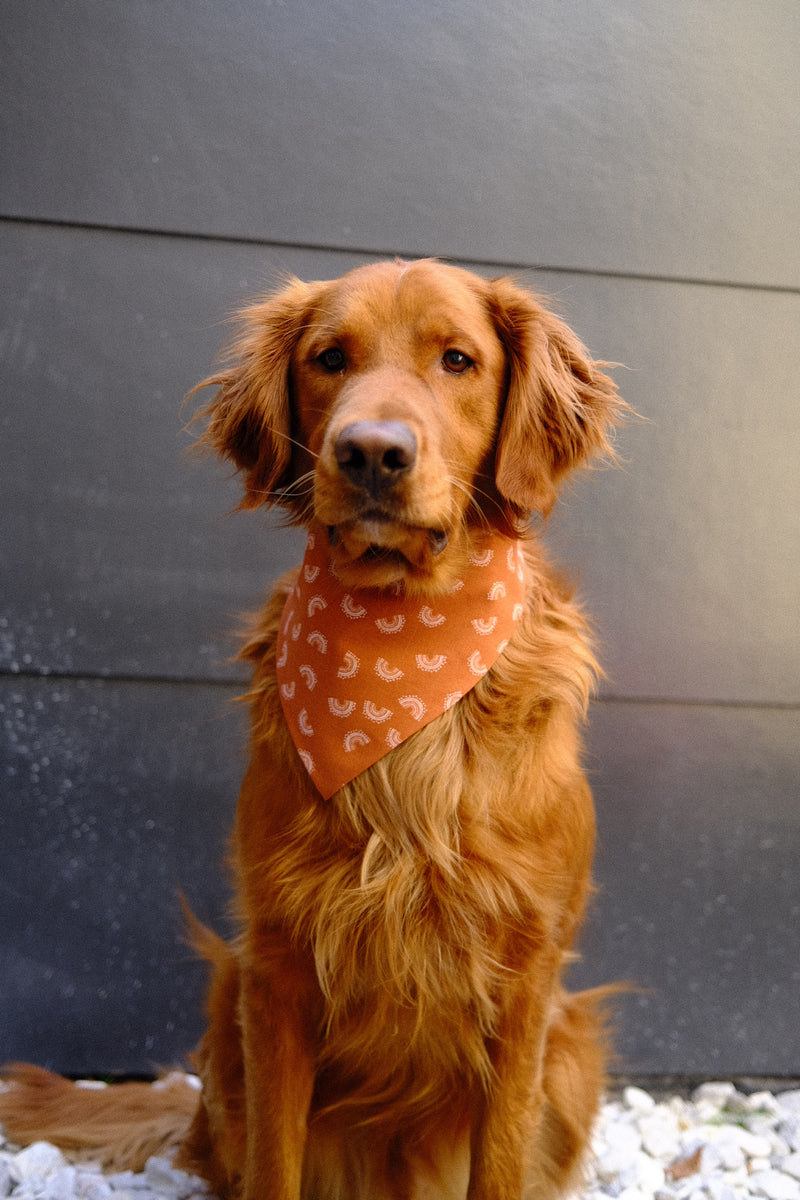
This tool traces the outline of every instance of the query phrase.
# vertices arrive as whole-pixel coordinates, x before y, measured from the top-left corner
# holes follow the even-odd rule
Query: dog
[[[194,940],[211,965],[207,1030],[195,1055],[200,1093],[179,1082],[132,1093],[128,1084],[92,1093],[28,1065],[10,1069],[0,1116],[11,1138],[47,1137],[116,1161],[179,1144],[177,1163],[203,1176],[217,1197],[253,1200],[511,1200],[554,1197],[580,1184],[607,1059],[604,990],[569,995],[562,982],[590,891],[595,815],[581,760],[580,726],[598,670],[584,618],[531,528],[532,514],[548,515],[564,478],[597,457],[613,457],[611,433],[625,409],[613,382],[562,321],[510,278],[487,279],[434,259],[365,265],[332,282],[294,280],[241,314],[241,335],[215,376],[201,443],[231,463],[244,480],[243,508],[275,505],[309,536],[302,566],[280,581],[250,630],[241,654],[252,666],[250,755],[231,841],[238,937],[229,944],[194,921]]]

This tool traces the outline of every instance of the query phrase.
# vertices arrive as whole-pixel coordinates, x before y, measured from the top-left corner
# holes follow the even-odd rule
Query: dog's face
[[[613,383],[592,364],[574,334],[509,280],[488,281],[457,268],[426,260],[374,264],[331,282],[290,283],[282,292],[244,312],[245,331],[234,353],[233,366],[207,382],[219,385],[205,439],[246,473],[245,507],[278,503],[298,521],[323,526],[337,573],[347,586],[385,586],[399,580],[434,588],[446,585],[463,561],[472,527],[487,523],[508,530],[536,509],[545,513],[552,506],[557,479],[595,453],[607,450],[606,431],[617,406]]]
[[[308,449],[313,461],[314,516],[328,529],[334,561],[347,582],[350,564],[358,564],[358,578],[381,584],[406,573],[432,573],[435,559],[460,540],[468,510],[478,507],[494,442],[504,391],[506,361],[485,305],[456,274],[430,264],[405,267],[392,264],[332,285],[299,338],[291,368],[296,400],[296,436]]]

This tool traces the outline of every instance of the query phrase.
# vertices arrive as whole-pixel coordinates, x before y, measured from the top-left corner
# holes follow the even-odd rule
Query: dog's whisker
[[[319,454],[311,450],[306,443],[299,440],[293,437],[284,430],[276,426],[269,426],[268,429],[271,434],[296,447],[312,458],[319,459]]]
[[[309,495],[313,494],[315,477],[313,470],[298,477],[287,485],[280,494],[293,497],[301,495]]]
[[[253,486],[249,489],[252,495],[261,498],[263,503],[278,503],[289,500],[298,500],[313,496],[313,478],[309,481],[305,476],[293,481],[285,487],[271,490]]]
[[[467,529],[470,515],[476,517],[483,528],[491,528],[491,522],[481,506],[480,497],[491,500],[489,494],[481,491],[472,483],[466,483],[456,476],[451,474],[448,479],[452,487],[464,495],[467,499],[468,503],[464,511],[460,516],[459,525]]]

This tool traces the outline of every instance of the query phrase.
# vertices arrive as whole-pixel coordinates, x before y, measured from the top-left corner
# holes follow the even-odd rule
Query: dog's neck
[[[412,734],[450,708],[485,675],[503,651],[524,608],[525,576],[521,543],[492,532],[485,534],[452,588],[430,600],[407,594],[401,584],[384,589],[346,589],[333,572],[323,536],[311,531],[298,578],[284,608],[278,640],[277,673],[283,711],[299,754],[319,792],[326,798]]]

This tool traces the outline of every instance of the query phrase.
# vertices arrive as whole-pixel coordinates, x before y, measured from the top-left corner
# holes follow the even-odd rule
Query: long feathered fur
[[[252,667],[250,761],[239,800],[231,854],[240,934],[230,943],[194,922],[193,939],[211,967],[206,1031],[194,1058],[203,1093],[169,1081],[159,1090],[122,1086],[89,1093],[31,1067],[14,1068],[0,1100],[0,1118],[12,1138],[49,1137],[118,1166],[179,1143],[177,1163],[202,1175],[225,1200],[463,1200],[548,1200],[578,1183],[603,1080],[605,991],[569,996],[561,983],[590,890],[595,817],[581,762],[580,727],[598,670],[584,618],[534,538],[525,535],[526,609],[502,656],[462,700],[323,802],[310,781],[283,720],[275,671],[277,629],[293,575],[281,581],[252,627],[241,654]],[[293,521],[328,526],[334,567],[351,586],[383,586],[401,560],[409,593],[434,596],[446,588],[487,525],[515,537],[533,508],[546,515],[563,475],[611,450],[607,432],[624,409],[610,380],[562,322],[509,280],[489,281],[435,262],[377,264],[330,283],[290,283],[278,295],[249,308],[231,361],[208,381],[218,390],[207,410],[205,442],[243,472],[246,507],[277,503]],[[346,480],[333,448],[343,421],[406,421],[420,450],[420,467],[394,486],[381,514],[391,549],[374,554],[375,505]],[[455,341],[458,381],[440,356]],[[452,330],[469,339],[468,365]]]
[[[155,1085],[144,1082],[131,1082],[119,1087],[96,1088],[78,1085],[32,1064],[11,1064],[3,1072],[8,1090],[0,1094],[0,1121],[8,1138],[19,1145],[47,1138],[75,1158],[90,1158],[111,1171],[131,1170],[140,1171],[151,1156],[175,1151],[185,1136],[197,1107],[198,1092],[183,1073],[167,1074]]]

